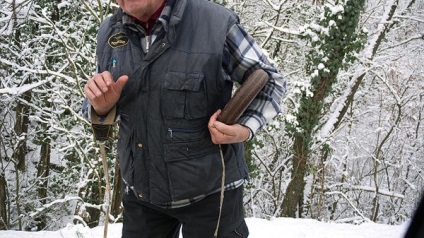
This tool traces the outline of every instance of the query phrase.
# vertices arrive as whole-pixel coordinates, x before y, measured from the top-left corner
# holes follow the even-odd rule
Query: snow
[[[358,225],[321,222],[316,220],[308,219],[280,218],[275,218],[271,220],[267,220],[255,218],[248,218],[246,219],[250,232],[249,238],[304,238],[402,238],[407,227],[407,223],[395,226],[372,223],[365,223]],[[101,226],[91,229],[80,225],[68,225],[66,228],[56,231],[22,232],[24,231],[0,231],[0,238],[55,238],[59,237],[66,238],[72,238],[76,237],[83,238],[99,238],[103,237],[103,227]],[[108,227],[108,238],[121,238],[122,223],[117,224],[110,224]]]
[[[344,7],[341,5],[331,6],[330,4],[326,4],[326,7],[329,7],[332,13],[332,15],[336,15],[336,14],[344,12]]]

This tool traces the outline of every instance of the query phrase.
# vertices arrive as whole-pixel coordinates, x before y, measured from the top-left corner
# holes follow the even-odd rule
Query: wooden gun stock
[[[236,91],[234,95],[226,105],[217,119],[221,122],[225,124],[231,125],[235,124],[240,117],[243,113],[266,84],[269,78],[268,74],[262,69],[258,69],[251,73],[245,81]]]

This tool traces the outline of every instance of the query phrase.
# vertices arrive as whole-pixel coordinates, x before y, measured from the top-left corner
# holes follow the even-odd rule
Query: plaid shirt
[[[239,120],[238,123],[248,127],[251,131],[254,134],[265,125],[266,121],[271,119],[280,112],[280,100],[286,91],[286,83],[282,75],[272,66],[263,52],[253,38],[239,24],[235,24],[229,29],[224,47],[222,67],[222,74],[225,79],[242,84],[244,79],[244,74],[252,72],[256,69],[261,68],[267,72],[271,77],[262,91],[263,93],[253,101]],[[147,54],[151,45],[163,37],[168,30],[168,25],[172,8],[176,0],[168,0],[150,35],[142,34],[142,47],[145,54]],[[163,207],[170,208],[174,208],[186,206],[198,201],[211,194],[220,191],[220,188],[216,191],[213,191],[209,194],[201,195],[195,198],[178,201],[175,201],[169,204],[155,204]],[[136,23],[131,16],[124,14],[123,21],[124,25],[140,32],[146,33],[142,26]],[[84,117],[91,122],[91,117],[96,115],[91,113],[91,108],[86,99],[82,109]],[[226,190],[234,189],[243,185],[244,179],[225,185]],[[119,121],[119,115],[116,115],[115,121]],[[105,118],[98,118],[101,124]]]

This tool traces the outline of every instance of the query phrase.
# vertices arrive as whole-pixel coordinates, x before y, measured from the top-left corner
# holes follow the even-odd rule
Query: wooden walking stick
[[[106,206],[105,216],[104,233],[103,238],[107,238],[108,227],[110,210],[110,201],[111,203],[110,194],[111,190],[107,163],[106,156],[105,143],[109,138],[112,127],[114,122],[114,118],[106,118],[101,124],[98,120],[98,116],[92,116],[92,123],[93,133],[97,142],[99,146],[100,150],[106,185],[104,202]],[[109,115],[115,115],[116,108],[114,107]]]
[[[110,207],[110,190],[111,192],[110,186],[110,182],[109,178],[108,169],[106,158],[106,154],[104,141],[100,141],[98,142],[102,158],[102,163],[105,176],[106,184],[105,198],[106,210],[105,215],[104,234],[103,238],[107,238],[108,225],[109,221]]]

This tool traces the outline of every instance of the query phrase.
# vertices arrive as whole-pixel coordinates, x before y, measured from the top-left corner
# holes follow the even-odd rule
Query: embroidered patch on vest
[[[124,32],[120,32],[116,34],[111,36],[108,40],[108,44],[113,48],[116,48],[124,46],[128,44],[129,40],[125,33]]]

